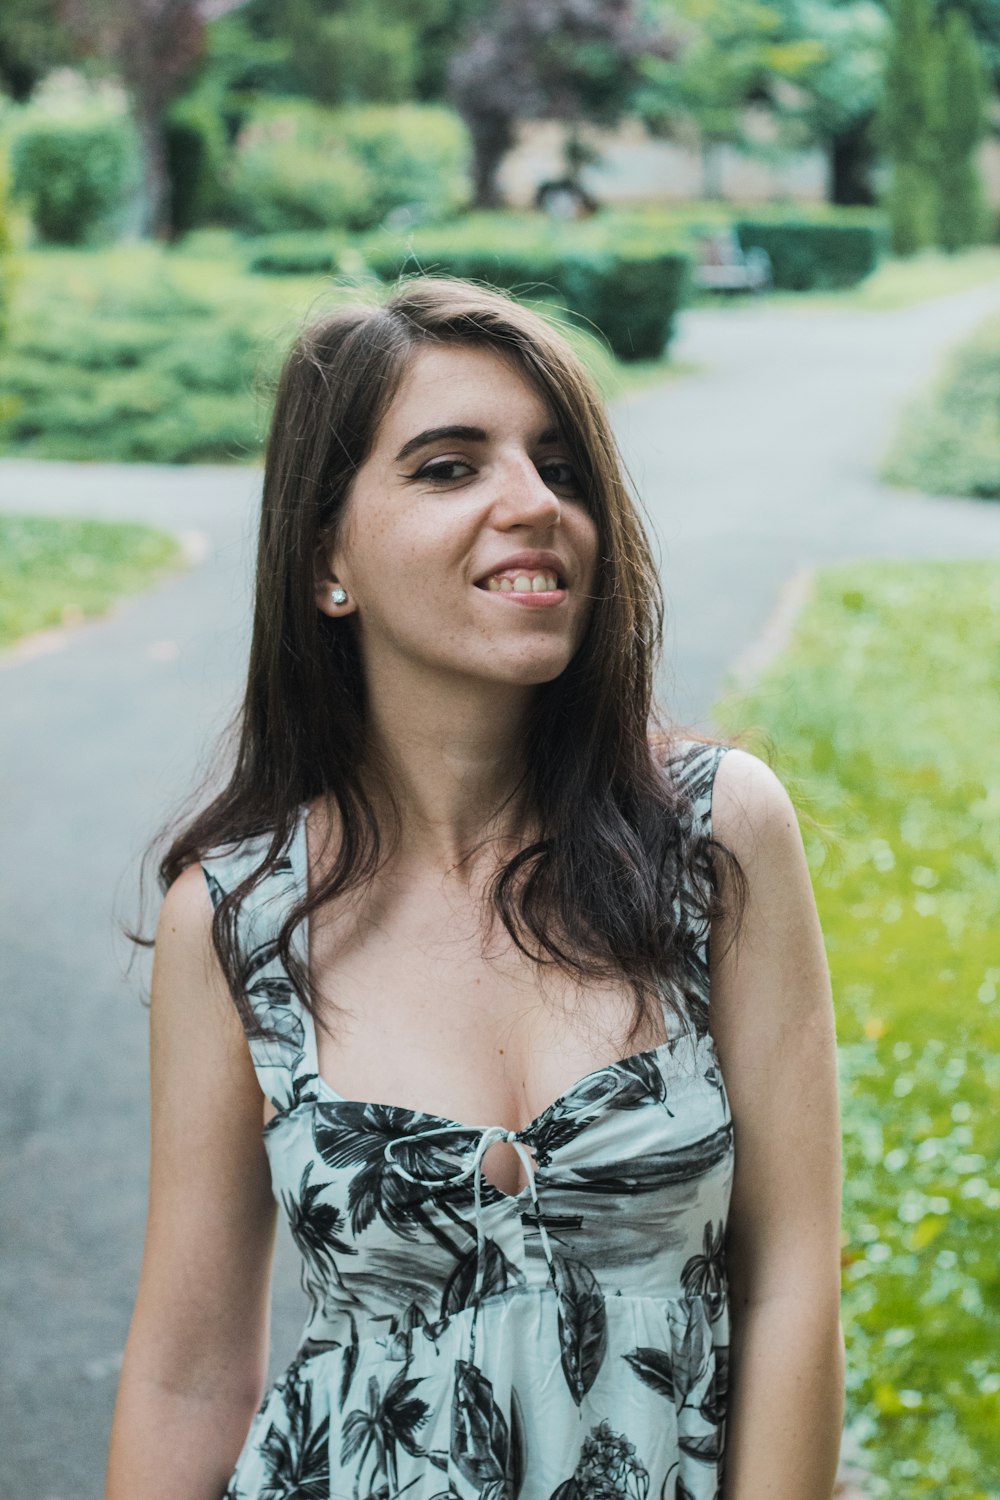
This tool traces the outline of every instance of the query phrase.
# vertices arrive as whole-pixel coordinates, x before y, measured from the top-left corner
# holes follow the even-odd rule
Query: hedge
[[[857,284],[874,271],[888,246],[887,230],[878,225],[821,223],[740,219],[733,226],[743,249],[762,248],[771,258],[775,288],[779,290],[803,291],[845,288]]]

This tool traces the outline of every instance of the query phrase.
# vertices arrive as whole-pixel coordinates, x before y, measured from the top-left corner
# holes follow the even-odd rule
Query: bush
[[[775,289],[797,291],[838,289],[855,285],[866,277],[877,267],[880,256],[886,248],[886,231],[878,225],[741,219],[734,226],[743,249],[763,248],[771,258]]]
[[[404,239],[381,232],[364,240],[360,245],[368,267],[385,280],[420,271],[453,275],[499,287],[526,298],[556,297],[584,322],[595,325],[621,361],[661,358],[671,335],[674,316],[686,293],[688,256],[669,245],[667,235],[652,234],[623,216],[607,215],[581,224],[561,224],[536,216],[476,214],[450,227],[413,232]]]
[[[138,135],[127,117],[93,109],[70,115],[29,118],[15,134],[12,149],[14,192],[27,200],[35,227],[41,239],[57,244],[78,244],[114,237],[140,179]]]
[[[1000,500],[1000,320],[993,318],[955,350],[940,378],[906,410],[882,475],[887,481],[932,493],[960,495],[981,499]]]
[[[470,140],[460,116],[445,108],[428,105],[407,105],[398,107],[368,106],[339,110],[335,118],[346,146],[365,166],[371,175],[373,220],[378,223],[395,208],[413,207],[417,221],[432,223],[449,219],[469,202]]]
[[[341,259],[346,243],[344,236],[325,231],[267,235],[249,241],[246,266],[251,272],[270,275],[321,275],[337,273],[341,267]]]
[[[209,219],[221,206],[221,173],[225,149],[223,128],[216,114],[206,107],[191,101],[184,101],[172,110],[167,120],[165,131],[167,169],[170,187],[170,222],[176,234],[183,234]]]
[[[437,221],[455,212],[468,197],[468,140],[461,122],[446,109],[430,106],[366,107],[331,110],[303,100],[274,101],[251,117],[238,137],[229,176],[226,215],[232,226],[255,234],[331,228],[366,230],[375,227],[393,208],[412,207],[414,220]]]
[[[6,337],[13,276],[12,265],[13,239],[10,226],[8,192],[9,172],[6,160],[0,153],[0,344]]]

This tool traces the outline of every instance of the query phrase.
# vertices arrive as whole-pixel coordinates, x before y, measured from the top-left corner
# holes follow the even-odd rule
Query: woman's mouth
[[[560,604],[566,597],[568,591],[561,583],[556,573],[551,570],[541,570],[534,572],[512,571],[492,575],[480,581],[476,586],[482,591],[501,596],[505,600],[525,606],[538,608]]]

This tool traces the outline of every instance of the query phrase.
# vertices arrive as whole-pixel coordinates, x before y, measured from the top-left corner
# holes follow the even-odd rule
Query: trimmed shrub
[[[346,243],[345,237],[329,231],[316,231],[262,236],[249,242],[246,266],[251,272],[270,275],[316,275],[335,274],[341,269],[341,259]]]
[[[373,212],[377,223],[395,208],[412,207],[418,222],[433,223],[449,219],[466,206],[470,197],[470,140],[464,123],[452,110],[432,105],[364,106],[337,111],[336,124],[349,151],[361,161],[371,174]]]
[[[332,110],[304,100],[271,101],[249,118],[238,137],[229,175],[226,218],[237,228],[254,233],[338,228],[363,231],[376,227],[393,209],[410,208],[414,223],[447,219],[467,201],[469,142],[464,126],[450,111],[436,106],[358,107]]]
[[[140,179],[139,145],[136,130],[127,117],[91,109],[78,114],[31,118],[14,135],[12,148],[13,192],[27,201],[35,228],[42,239],[56,244],[77,244],[113,238]]]
[[[763,248],[771,258],[775,289],[798,291],[837,289],[855,285],[874,271],[887,245],[887,232],[878,225],[769,221],[744,219],[737,221],[734,227],[743,249]]]
[[[293,140],[271,139],[238,148],[228,182],[226,218],[236,227],[255,234],[334,227],[361,230],[371,227],[373,221],[371,179],[363,165],[344,151],[325,153],[304,150]]]
[[[674,317],[686,294],[688,257],[664,236],[610,214],[581,224],[560,224],[538,216],[472,215],[451,227],[416,231],[404,239],[384,233],[367,237],[360,246],[368,267],[385,280],[421,272],[453,275],[503,288],[525,299],[555,297],[583,322],[595,326],[622,361],[661,358],[672,333]]]

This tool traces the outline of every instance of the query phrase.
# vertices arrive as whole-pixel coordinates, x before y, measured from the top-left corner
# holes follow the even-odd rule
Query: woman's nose
[[[541,520],[553,521],[558,519],[561,513],[560,498],[546,484],[534,463],[526,455],[513,459],[502,468],[497,505],[508,514],[508,520],[529,519],[536,524]]]

